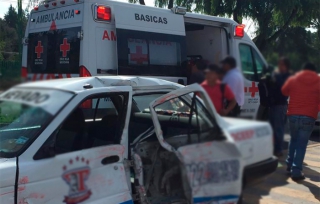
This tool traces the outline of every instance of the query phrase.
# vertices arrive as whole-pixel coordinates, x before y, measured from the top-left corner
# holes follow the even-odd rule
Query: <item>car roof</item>
[[[57,89],[65,91],[74,92],[78,92],[85,91],[84,85],[89,84],[93,86],[93,88],[105,87],[120,86],[132,86],[134,90],[136,88],[140,90],[147,89],[145,90],[150,90],[150,87],[166,88],[170,87],[174,89],[183,87],[182,85],[161,79],[145,77],[125,76],[101,76],[97,77],[79,77],[63,79],[57,79],[41,81],[31,82],[19,84],[14,88],[34,88]]]

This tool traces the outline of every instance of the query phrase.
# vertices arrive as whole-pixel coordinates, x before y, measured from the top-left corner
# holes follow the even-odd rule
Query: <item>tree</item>
[[[23,33],[25,29],[27,23],[27,19],[24,11],[22,11],[22,17],[20,20],[16,10],[11,4],[7,12],[4,17],[4,19],[0,19],[0,60],[13,60],[18,56],[14,56],[19,52],[19,45],[21,45],[21,37],[18,36],[18,23],[21,22],[22,26],[20,29],[22,29],[21,33]]]
[[[129,0],[130,3],[135,3],[139,2],[140,5],[145,5],[145,4],[144,0]]]
[[[319,8],[319,0],[244,0],[201,0],[196,2],[196,10],[211,15],[225,16],[226,15],[233,18],[236,22],[241,23],[244,17],[253,19],[257,27],[256,34],[254,41],[260,50],[264,50],[267,44],[273,42],[291,26],[295,25],[297,26],[306,24],[305,17],[311,15],[310,10],[320,10],[315,8]]]
[[[8,12],[4,15],[4,19],[8,26],[12,28],[16,28],[16,27],[18,20],[18,14],[15,8],[11,5],[10,6]]]

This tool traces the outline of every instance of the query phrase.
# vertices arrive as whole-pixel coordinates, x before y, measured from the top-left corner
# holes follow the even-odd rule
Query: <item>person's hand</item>
[[[227,116],[228,114],[228,110],[226,109],[222,109],[220,114],[222,115],[220,116]]]

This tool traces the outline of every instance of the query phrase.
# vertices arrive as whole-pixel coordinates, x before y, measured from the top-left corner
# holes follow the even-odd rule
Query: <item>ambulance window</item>
[[[118,29],[117,34],[118,58],[119,62],[118,75],[129,75],[152,76],[177,76],[181,77],[186,75],[186,69],[181,65],[186,59],[185,37],[181,36],[155,33],[136,31],[132,31]]]
[[[264,64],[261,58],[255,49],[252,49],[255,63],[256,67],[257,74],[258,78],[261,78],[264,65]]]
[[[30,33],[28,37],[28,47],[27,64],[29,73],[61,73],[72,74],[79,73],[80,40],[78,37],[78,33],[81,31],[81,27],[70,28],[53,30],[35,33]]]
[[[242,70],[244,77],[251,81],[255,81],[254,63],[253,60],[251,52],[251,47],[247,45],[243,44],[240,44],[239,47],[241,63]]]

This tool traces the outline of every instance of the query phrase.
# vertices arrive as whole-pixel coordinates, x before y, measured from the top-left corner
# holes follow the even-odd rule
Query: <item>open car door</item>
[[[153,101],[149,106],[153,121],[156,135],[161,146],[167,151],[174,154],[178,159],[180,172],[185,199],[189,203],[237,203],[242,190],[242,178],[243,166],[240,153],[234,143],[227,141],[216,121],[217,114],[208,96],[201,86],[195,84],[171,92]]]

